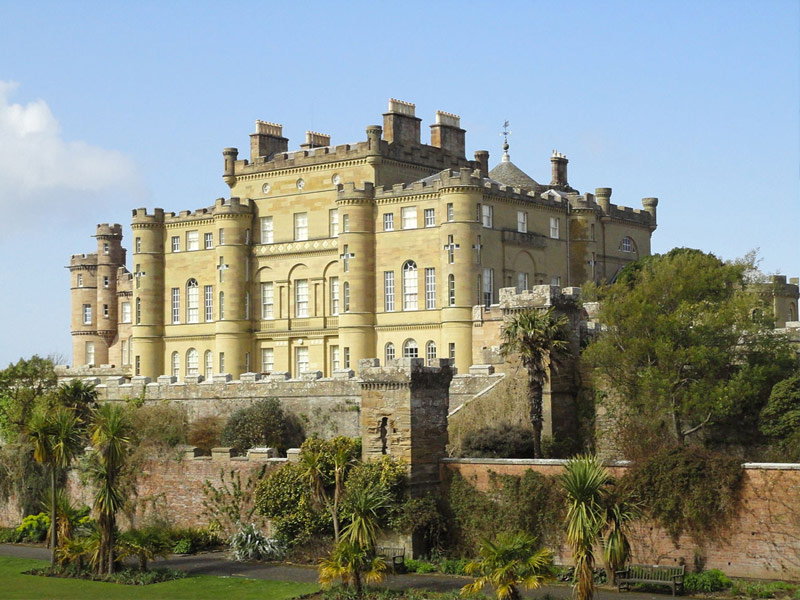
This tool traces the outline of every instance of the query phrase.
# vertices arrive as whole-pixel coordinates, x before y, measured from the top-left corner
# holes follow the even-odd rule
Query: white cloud
[[[66,195],[72,200],[84,196],[96,202],[98,195],[122,188],[143,190],[135,164],[131,159],[120,152],[95,146],[79,140],[71,141],[63,139],[59,123],[44,100],[39,99],[23,105],[10,102],[10,97],[18,87],[18,83],[0,81],[0,208],[6,213],[28,212],[33,207],[57,210]]]

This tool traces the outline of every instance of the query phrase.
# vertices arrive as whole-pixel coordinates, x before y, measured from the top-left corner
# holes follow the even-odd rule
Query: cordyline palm
[[[382,511],[388,507],[391,501],[388,493],[382,485],[367,487],[362,487],[348,491],[345,517],[349,522],[342,531],[342,540],[372,551],[381,532],[380,523]]]
[[[592,600],[594,592],[594,576],[593,569],[595,561],[594,545],[601,542],[601,534],[606,525],[607,514],[604,495],[606,487],[612,482],[612,478],[597,458],[593,456],[579,456],[568,461],[560,478],[562,486],[566,492],[568,505],[566,519],[566,540],[572,551],[575,564],[574,581],[574,592],[576,600]]]
[[[340,536],[339,507],[344,491],[344,481],[346,472],[352,461],[352,447],[343,439],[339,444],[339,437],[331,442],[333,446],[331,455],[333,471],[334,485],[333,494],[331,498],[326,490],[328,464],[322,450],[312,447],[302,448],[299,462],[303,476],[308,484],[311,491],[311,497],[315,504],[325,506],[331,515],[334,529],[334,540],[338,543]]]
[[[500,351],[503,356],[517,354],[522,365],[527,371],[531,422],[534,432],[534,458],[541,458],[541,440],[543,424],[543,388],[549,377],[549,369],[555,367],[559,359],[568,352],[568,344],[565,329],[568,320],[566,316],[556,317],[553,308],[544,310],[534,309],[522,310],[505,323],[501,331],[502,343]]]
[[[124,406],[110,403],[101,406],[94,411],[94,419],[90,429],[90,437],[93,448],[93,462],[91,470],[92,477],[97,487],[94,500],[94,506],[98,514],[98,527],[100,531],[100,543],[98,569],[100,573],[113,573],[115,563],[114,550],[114,538],[117,512],[121,509],[125,501],[122,485],[122,477],[128,453],[132,431],[132,424]]]
[[[358,598],[363,597],[363,581],[370,583],[377,583],[383,579],[386,568],[386,564],[383,558],[375,555],[371,550],[343,539],[335,545],[329,556],[321,560],[319,566],[319,580],[324,588],[338,580],[347,585],[353,585]]]
[[[538,588],[552,576],[552,554],[547,548],[538,548],[535,537],[523,532],[513,533],[500,533],[493,542],[487,539],[482,540],[479,555],[479,560],[468,563],[464,571],[469,575],[478,576],[475,581],[463,587],[461,591],[462,595],[477,595],[487,583],[493,587],[498,598],[502,600],[519,600],[521,596],[518,586],[534,589]]]
[[[32,416],[29,422],[27,434],[33,445],[35,460],[41,464],[46,464],[50,467],[51,483],[51,496],[50,500],[51,518],[51,563],[56,564],[56,550],[58,543],[57,526],[58,522],[57,505],[57,475],[59,471],[67,468],[72,461],[80,452],[82,448],[80,427],[79,422],[72,409],[60,407],[50,412],[36,411]]]

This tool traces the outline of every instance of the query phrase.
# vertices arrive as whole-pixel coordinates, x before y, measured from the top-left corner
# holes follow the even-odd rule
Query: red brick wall
[[[683,561],[691,571],[696,551],[706,557],[705,569],[719,568],[731,576],[773,579],[800,580],[800,465],[774,466],[745,465],[741,510],[737,517],[723,533],[720,539],[701,548],[687,536],[681,537],[675,546],[664,530],[651,522],[634,523],[632,539],[633,562],[647,564],[678,564]],[[528,467],[544,475],[559,475],[563,467],[554,461],[511,460],[501,461],[451,460],[442,463],[443,476],[447,471],[458,472],[480,490],[488,489],[490,471],[502,474],[522,475]],[[570,553],[564,547],[557,549],[558,557],[568,563]],[[624,473],[625,467],[615,467],[611,469],[617,475]]]

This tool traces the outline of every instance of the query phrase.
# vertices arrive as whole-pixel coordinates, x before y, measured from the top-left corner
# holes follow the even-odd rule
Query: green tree
[[[345,503],[342,510],[344,517],[348,522],[342,531],[342,539],[353,544],[372,550],[374,549],[376,541],[381,532],[380,524],[383,519],[383,512],[391,505],[391,498],[383,485],[378,485],[370,487],[359,487],[348,490]]]
[[[94,506],[98,514],[98,526],[100,534],[98,569],[100,574],[113,572],[115,567],[115,542],[116,514],[125,504],[124,485],[124,477],[126,462],[130,449],[133,430],[129,414],[123,405],[107,403],[102,405],[95,410],[90,428],[90,438],[93,449],[90,473],[96,487]]]
[[[760,429],[763,434],[775,441],[780,448],[793,460],[800,460],[800,370],[791,376],[775,384],[771,391],[769,399],[760,416]]]
[[[552,576],[552,554],[547,548],[539,548],[534,537],[526,533],[501,533],[493,540],[483,539],[479,553],[479,560],[468,563],[465,568],[466,573],[477,577],[474,581],[462,588],[462,595],[476,595],[488,584],[494,588],[498,599],[518,600],[522,598],[517,586],[522,586],[528,589],[537,589]]]
[[[329,556],[321,560],[319,566],[319,580],[323,587],[327,587],[335,581],[340,580],[345,584],[354,586],[357,598],[364,596],[363,582],[376,583],[383,579],[386,568],[386,564],[382,557],[377,556],[367,548],[352,542],[342,540],[335,545]]]
[[[552,308],[545,310],[535,309],[527,309],[515,314],[503,327],[501,332],[502,342],[500,349],[502,356],[518,355],[520,362],[527,372],[530,409],[530,417],[534,432],[534,458],[542,458],[541,442],[543,421],[543,387],[549,379],[550,370],[557,366],[560,358],[568,353],[568,344],[565,327],[568,322],[567,316],[557,316]]]
[[[7,443],[14,442],[20,434],[24,432],[28,422],[34,411],[39,406],[48,407],[51,393],[55,390],[57,383],[53,362],[50,358],[43,358],[35,355],[29,359],[21,359],[0,372],[0,433]]]
[[[607,395],[606,407],[621,425],[617,430],[622,434],[631,433],[640,446],[651,449],[656,438],[668,444],[683,445],[689,437],[703,430],[709,443],[725,444],[734,437],[742,443],[749,432],[757,432],[757,415],[775,381],[782,379],[794,360],[785,336],[775,332],[763,297],[752,284],[753,262],[724,263],[713,255],[690,249],[675,249],[665,255],[648,257],[625,267],[614,284],[600,290],[601,307],[599,318],[605,329],[584,351],[583,356],[595,369],[595,382]],[[651,437],[642,434],[645,428]]]
[[[94,384],[87,383],[79,379],[74,379],[63,384],[56,390],[55,399],[58,404],[72,409],[81,423],[88,423],[91,417],[92,412],[97,406],[97,393]]]
[[[284,412],[277,398],[268,398],[245,408],[235,411],[229,418],[222,432],[221,441],[223,445],[233,447],[240,453],[254,447],[272,447],[284,454],[287,448],[296,447],[304,441],[304,435],[302,425],[294,415]]]
[[[33,445],[34,453],[34,459],[39,463],[48,465],[51,479],[51,490],[50,505],[51,511],[50,522],[51,560],[52,564],[56,564],[56,550],[58,545],[57,480],[60,471],[66,469],[75,457],[82,451],[82,438],[78,420],[71,408],[60,407],[48,412],[41,409],[34,412],[29,421],[27,433]]]

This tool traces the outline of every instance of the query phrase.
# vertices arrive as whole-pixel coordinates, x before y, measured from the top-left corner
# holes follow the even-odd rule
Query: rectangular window
[[[483,227],[488,228],[493,228],[493,207],[489,205],[484,204],[482,208],[482,221]]]
[[[296,280],[295,285],[295,317],[300,318],[308,317],[309,313],[308,308],[308,280]]]
[[[395,309],[395,286],[394,271],[386,271],[384,274],[384,288],[385,308],[385,312],[393,312]]]
[[[141,324],[141,299],[137,298],[135,304],[135,318],[136,324]]]
[[[141,375],[141,367],[140,369],[141,363],[140,356],[136,354],[135,359],[135,363],[134,374],[137,376]]]
[[[103,245],[103,254],[108,255],[109,253],[109,244],[106,242],[104,242]]]
[[[338,237],[339,233],[339,224],[338,209],[330,209],[329,212],[329,233],[330,237]]]
[[[448,244],[444,247],[447,249],[448,257],[448,264],[454,264],[454,251],[458,246],[454,242],[454,235],[448,235]]]
[[[92,312],[90,304],[84,304],[82,313],[83,315],[83,324],[87,325],[91,325],[92,321]]]
[[[83,287],[83,275],[79,273],[77,276],[77,287]]]
[[[204,288],[204,305],[205,321],[209,322],[213,321],[213,286],[207,284]]]
[[[109,311],[108,304],[103,304],[103,316],[104,318],[108,318],[109,316]]]
[[[95,353],[94,342],[86,342],[85,347],[86,360],[86,364],[90,365],[94,365],[95,361]]]
[[[330,277],[330,315],[339,315],[339,281],[338,277]]]
[[[335,371],[340,369],[340,354],[338,344],[330,347],[331,365],[331,371]]]
[[[142,238],[139,237],[135,238],[135,251],[136,253],[140,253],[141,251],[141,239]]]
[[[140,265],[141,264],[136,264],[135,269],[134,275],[136,282],[135,286],[137,290],[138,289],[140,288],[140,280],[142,275],[144,275],[141,270]]]
[[[261,370],[264,372],[270,372],[274,371],[274,348],[262,348],[261,353]]]
[[[342,287],[343,291],[343,312],[348,313],[350,310],[350,291],[349,282],[344,282]]]
[[[383,231],[394,231],[394,224],[393,213],[384,213],[383,218]]]
[[[343,216],[342,214],[342,233],[346,233],[350,231],[349,224],[349,216],[348,214],[344,214]]]
[[[105,275],[104,275],[102,279],[103,286],[104,288],[108,288],[109,286],[109,277]]]
[[[224,245],[225,243],[225,232],[224,228],[220,228],[218,231],[218,241],[219,245]]]
[[[517,211],[517,231],[521,233],[528,233],[527,222],[527,216],[528,218],[527,212],[523,211]]]
[[[550,237],[553,239],[559,239],[559,233],[560,219],[556,217],[550,217]]]
[[[308,239],[308,218],[307,213],[294,213],[294,239],[297,241],[303,241]]]
[[[186,231],[186,247],[187,251],[194,251],[199,250],[199,232],[195,230],[191,231]]]
[[[590,240],[594,241],[595,239],[595,226],[594,224],[590,224]]]
[[[273,243],[274,239],[273,216],[267,216],[265,217],[261,217],[260,221],[261,241],[262,244],[269,244]]]
[[[447,217],[447,221],[450,222],[454,221],[454,207],[453,203],[447,203],[446,208]]]
[[[309,348],[305,346],[301,347],[297,347],[295,350],[296,358],[296,375],[298,375],[307,372],[309,369]]]
[[[425,268],[425,293],[426,309],[433,309],[436,307],[435,272],[435,268]]]
[[[528,289],[528,273],[521,272],[517,274],[517,292],[520,293]]]
[[[249,228],[245,230],[245,245],[250,245],[251,241],[251,237],[250,230]],[[250,370],[246,371],[249,372],[249,371]]]
[[[249,373],[250,371],[251,373],[250,366],[250,353],[246,351],[245,356],[245,372]]]
[[[172,236],[171,238],[171,242],[172,252],[180,252],[180,236]]]
[[[121,340],[121,361],[123,365],[127,365],[128,364],[127,357],[127,341],[125,340]]]
[[[213,355],[211,351],[207,350],[204,355],[204,365],[205,379],[208,380],[212,379],[213,375]]]
[[[403,310],[418,310],[418,273],[415,265],[409,265],[410,260],[403,268]]]
[[[187,287],[186,297],[187,313],[186,323],[199,323],[199,287],[197,284],[196,280],[192,280]]]
[[[451,359],[455,359],[455,343],[451,342],[450,344],[449,342],[449,358]]]
[[[176,324],[180,322],[180,288],[172,288],[171,291],[172,324]]]
[[[424,227],[431,227],[435,226],[435,208],[424,209]]]
[[[551,278],[551,285],[556,286],[560,286],[561,284],[561,280],[560,276],[556,276]]]
[[[224,352],[219,352],[219,372],[221,373],[225,373],[225,356]]]
[[[403,207],[401,211],[402,229],[413,229],[417,227],[417,210],[415,206],[410,207]]]
[[[204,233],[204,248],[207,249],[213,249],[213,233],[207,232],[209,233]]]
[[[343,360],[345,370],[350,368],[350,348],[348,347],[344,347],[343,350]]]
[[[261,283],[261,294],[262,314],[261,318],[264,320],[274,319],[274,284],[271,282]]]
[[[456,303],[455,298],[455,279],[453,274],[448,275],[448,298],[449,306],[455,306]]]
[[[480,223],[482,218],[482,210],[481,206],[483,206],[479,203],[477,203],[476,206],[476,220],[479,224]]]
[[[249,291],[245,291],[244,302],[245,305],[244,308],[245,313],[244,318],[249,320],[250,316],[250,295]],[[249,370],[245,371],[249,372]]]
[[[493,269],[489,268],[485,268],[483,272],[483,296],[484,306],[489,307],[493,302]]]
[[[131,323],[131,306],[130,302],[121,302],[121,323]]]
[[[218,316],[219,320],[225,320],[225,299],[224,292],[220,291],[219,293],[218,312]]]

